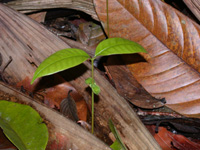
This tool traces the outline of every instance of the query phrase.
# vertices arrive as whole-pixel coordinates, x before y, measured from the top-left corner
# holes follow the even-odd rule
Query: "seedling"
[[[96,49],[95,54],[92,58],[84,51],[80,49],[72,48],[65,49],[58,51],[47,58],[41,63],[35,72],[32,80],[31,85],[37,78],[57,73],[58,72],[74,67],[82,63],[87,60],[91,60],[91,67],[92,65],[91,74],[91,78],[89,78],[85,80],[86,84],[88,84],[92,90],[92,95],[91,93],[92,101],[92,131],[90,132],[94,133],[94,94],[98,95],[100,93],[100,89],[98,85],[96,83],[94,79],[94,60],[99,56],[105,56],[119,54],[129,54],[142,52],[146,53],[146,50],[140,45],[139,44],[132,41],[121,38],[109,38],[99,43],[99,44]]]

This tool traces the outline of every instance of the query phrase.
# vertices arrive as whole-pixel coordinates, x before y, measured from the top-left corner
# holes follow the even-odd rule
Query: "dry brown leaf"
[[[87,115],[88,109],[86,101],[84,99],[76,90],[71,84],[65,81],[62,77],[57,74],[41,79],[37,80],[33,85],[30,85],[31,79],[27,77],[16,85],[16,86],[19,90],[22,86],[24,88],[27,93],[33,95],[33,91],[35,93],[37,93],[33,96],[37,96],[40,95],[44,97],[44,103],[48,106],[52,108],[55,108],[60,109],[60,102],[68,96],[68,92],[69,90],[73,90],[73,93],[72,91],[71,95],[75,101],[77,109],[78,117],[81,120],[87,121]]]
[[[82,120],[86,121],[87,119],[87,105],[85,101],[81,95],[76,91],[71,84],[67,82],[62,78],[60,76],[56,75],[54,80],[52,81],[54,85],[55,86],[50,87],[45,89],[45,94],[44,99],[45,103],[50,103],[48,104],[53,106],[51,107],[58,107],[56,108],[60,109],[60,105],[61,101],[67,97],[68,95],[68,91],[72,90],[72,93],[70,93],[71,96],[75,101],[77,109],[78,117],[81,121]]]
[[[190,140],[183,136],[182,135],[174,134],[166,129],[167,128],[161,127],[159,127],[159,132],[155,134],[154,133],[154,137],[159,144],[162,148],[164,150],[177,150],[175,149],[184,150],[188,150],[188,149],[192,150],[196,150],[200,149],[200,144],[190,141]],[[153,126],[151,127],[147,127],[149,128],[153,128]]]
[[[153,97],[140,85],[132,75],[129,69],[122,63],[124,61],[118,56],[111,56],[113,57],[109,57],[106,64],[106,68],[105,66],[108,75],[114,83],[116,89],[118,93],[131,103],[136,106],[141,108],[150,109],[160,108],[160,107],[164,106],[164,98],[163,101],[162,101]]]
[[[70,93],[73,91],[71,89],[68,93],[68,96],[64,99],[61,101],[60,106],[60,111],[65,117],[66,115],[68,119],[69,118],[74,121],[76,122],[80,119],[78,117],[77,110],[75,100],[71,97]]]
[[[182,114],[195,117],[200,117],[200,85],[200,73],[199,75],[200,67],[200,26],[176,10],[169,6],[159,0],[147,0],[143,1],[131,0],[109,0],[109,15],[110,37],[122,37],[140,43],[149,53],[143,55],[148,63],[137,63],[128,65],[133,75],[142,86],[153,96],[157,98],[165,98],[167,102],[167,106]],[[93,0],[96,6],[96,10],[100,19],[104,24],[106,29],[106,0]],[[128,60],[127,56],[124,60]]]

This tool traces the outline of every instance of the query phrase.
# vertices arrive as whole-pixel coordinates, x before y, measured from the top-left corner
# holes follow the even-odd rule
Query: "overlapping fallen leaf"
[[[200,117],[200,91],[199,93],[200,85],[200,73],[199,75],[200,67],[200,27],[198,25],[182,14],[159,0],[149,0],[141,1],[131,0],[127,1],[117,0],[109,0],[109,17],[110,37],[121,37],[135,41],[142,45],[148,52],[148,54],[143,54],[143,56],[148,62],[133,63],[132,57],[123,57],[127,64],[133,75],[142,86],[153,96],[157,98],[165,98],[167,102],[167,106],[182,114],[195,117]],[[106,22],[107,18],[106,9],[106,0],[93,0],[96,6],[96,10],[101,21],[104,23],[104,27],[106,28]]]

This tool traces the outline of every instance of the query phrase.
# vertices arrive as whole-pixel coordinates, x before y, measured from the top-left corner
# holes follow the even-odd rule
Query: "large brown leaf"
[[[157,98],[161,98],[165,97],[167,102],[167,106],[185,115],[200,117],[200,85],[200,73],[199,75],[200,67],[200,29],[199,25],[195,23],[181,13],[169,6],[159,0],[109,0],[109,15],[110,37],[122,37],[137,42],[147,49],[148,53],[143,55],[147,62],[136,63],[128,65],[133,75],[144,88],[153,96]],[[106,0],[94,0],[99,18],[104,24],[106,28]],[[123,60],[129,59],[127,58]]]

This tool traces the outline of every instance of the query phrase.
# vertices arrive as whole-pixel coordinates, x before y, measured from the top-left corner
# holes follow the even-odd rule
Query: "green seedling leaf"
[[[116,141],[110,146],[112,149],[113,150],[125,150],[121,144],[118,140],[114,140]]]
[[[85,82],[87,85],[91,85],[92,84],[92,80],[94,80],[90,77],[86,79]]]
[[[137,43],[126,39],[120,38],[110,38],[105,40],[100,43],[99,44],[96,49],[95,54],[95,58],[98,56],[104,56],[118,54],[128,54],[142,52],[147,53],[147,52],[142,46]]]
[[[100,88],[97,84],[96,86],[96,83],[92,84],[91,83],[91,88],[93,92],[97,95],[100,93]]]
[[[115,137],[116,140],[115,141],[110,147],[114,150],[127,150],[127,149],[123,143],[114,125],[111,119],[109,119],[109,127],[111,131]]]
[[[100,88],[95,82],[94,80],[92,83],[92,78],[87,78],[85,81],[85,83],[89,85],[93,92],[97,95],[100,93]]]
[[[46,126],[43,122],[43,120],[37,112],[33,108],[29,106],[3,100],[1,100],[0,103],[0,126],[3,130],[4,133],[11,142],[20,150],[45,150],[48,140],[48,130]]]
[[[35,73],[31,82],[31,85],[35,80],[35,79],[40,77],[50,75],[67,69],[71,68],[80,64],[84,62],[85,61],[91,57],[88,54],[82,50],[73,48],[67,48],[69,49],[65,49],[58,51],[47,58],[41,63],[35,72]]]

